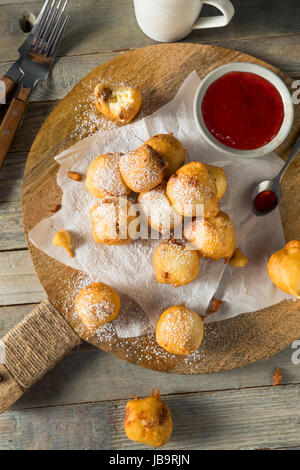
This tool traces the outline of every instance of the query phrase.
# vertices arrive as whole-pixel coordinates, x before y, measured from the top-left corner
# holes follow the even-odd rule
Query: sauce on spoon
[[[256,210],[262,213],[271,211],[271,210],[275,208],[278,203],[278,199],[276,194],[272,191],[271,190],[267,190],[259,193],[255,198],[253,203]]]

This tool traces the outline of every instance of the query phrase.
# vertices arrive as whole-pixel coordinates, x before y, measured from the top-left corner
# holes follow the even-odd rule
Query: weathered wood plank
[[[37,133],[49,114],[53,110],[57,103],[57,101],[48,101],[50,102],[34,103],[30,103],[27,108],[25,112],[24,117],[17,131],[11,146],[10,152],[28,152],[35,138]]]
[[[0,305],[11,305],[40,302],[45,297],[45,293],[35,273],[28,251],[4,252],[0,252]]]
[[[166,397],[172,413],[174,422],[174,432],[170,442],[163,448],[172,450],[213,449],[261,449],[299,446],[300,434],[300,385],[292,385],[281,387],[269,387],[221,392],[208,392],[197,394],[170,395]],[[120,400],[93,404],[85,404],[22,410],[12,410],[0,416],[0,449],[105,449],[129,450],[145,448],[128,440],[123,429],[125,402]]]
[[[18,409],[33,407],[48,406],[121,399],[125,399],[133,393],[142,396],[147,395],[153,386],[159,388],[163,394],[208,391],[247,388],[272,385],[273,381],[272,376],[276,367],[280,367],[283,374],[283,384],[300,384],[300,375],[299,366],[293,364],[291,358],[294,349],[289,348],[267,360],[242,369],[235,370],[224,373],[195,376],[170,375],[142,369],[96,349],[86,349],[88,344],[84,343],[81,347],[65,358],[24,396],[14,407]],[[0,338],[3,336],[29,313],[35,305],[0,307]]]
[[[287,74],[293,77],[300,77],[300,71],[299,55],[300,51],[300,34],[293,34],[284,36],[259,38],[251,39],[239,39],[229,40],[225,39],[221,41],[209,41],[209,43],[236,50],[241,51],[254,56],[271,64],[277,67]]]
[[[138,26],[135,18],[132,0],[101,0],[86,0],[82,2],[70,2],[69,7],[71,19],[58,55],[74,55],[118,50],[145,46],[155,42],[145,36]],[[194,31],[186,40],[193,42],[205,42],[252,38],[290,34],[299,32],[298,18],[300,11],[300,5],[298,0],[288,0],[274,4],[274,0],[254,0],[248,3],[241,0],[235,0],[236,13],[230,25],[224,28]],[[25,11],[31,11],[36,15],[41,7],[41,2],[25,2],[21,4],[15,3],[2,5],[0,23],[1,36],[0,53],[0,61],[14,60],[17,56],[17,49],[25,37],[19,26],[18,17]]]
[[[116,53],[88,54],[83,56],[63,57],[59,58],[49,76],[48,80],[39,83],[31,96],[31,102],[55,100],[63,98],[82,78],[95,68],[105,62],[120,54],[120,52],[114,52]],[[13,62],[2,62],[0,65],[0,76],[2,76]]]
[[[86,0],[83,2],[69,2],[68,8],[71,18],[61,46],[58,55],[69,55],[91,53],[97,53],[101,51],[110,51],[135,47],[140,43],[140,45],[152,44],[154,42],[145,36],[139,28],[136,22],[133,9],[133,2],[130,0],[123,0],[122,2],[105,0],[100,3],[98,0]],[[17,59],[17,50],[19,46],[24,40],[26,36],[21,30],[18,20],[19,16],[25,11],[31,12],[37,16],[43,2],[25,2],[21,5],[17,4],[2,5],[1,10],[0,28],[1,32],[0,60],[8,61]],[[84,16],[84,22],[81,20]]]
[[[0,175],[0,250],[11,250],[15,249],[26,248],[26,244],[24,234],[22,222],[21,193],[22,185],[22,181],[27,154],[11,153],[7,157],[1,170]]]
[[[80,80],[88,73],[98,66],[119,54],[120,53],[99,53],[68,57],[61,57],[56,64],[48,80],[39,84],[33,93],[31,102],[55,100],[62,99],[73,87]],[[300,34],[296,34],[273,38],[266,38],[254,40],[248,39],[213,41],[209,41],[210,43],[243,51],[264,60],[268,61],[290,75],[295,76],[300,76],[299,51],[300,53]],[[5,73],[12,62],[0,63],[0,76]]]
[[[29,3],[25,1],[27,0],[0,0],[0,5],[7,5],[16,4],[20,4],[20,7],[22,6],[21,4],[27,3]],[[31,0],[31,3],[38,2],[42,1],[40,0]]]
[[[14,407],[20,409],[25,408],[63,404],[82,403],[121,399],[125,399],[134,393],[141,397],[149,394],[153,386],[159,388],[163,394],[208,391],[257,387],[272,385],[272,379],[276,366],[280,366],[284,377],[284,383],[295,384],[300,383],[299,366],[292,365],[291,360],[292,349],[288,349],[271,359],[248,367],[242,370],[236,370],[225,373],[197,376],[171,375],[143,369],[95,349],[86,350],[80,349],[66,357],[22,398]]]
[[[24,170],[27,157],[27,153],[9,153],[6,158],[0,172],[0,203],[13,202],[20,202],[21,200],[22,179],[23,179]],[[7,210],[9,213],[9,206],[7,206]],[[1,233],[0,238],[1,240]],[[1,226],[0,229],[1,232]]]
[[[11,250],[15,249],[26,248],[26,244],[25,239],[22,222],[22,212],[21,203],[17,201],[18,202],[0,203],[0,250]]]

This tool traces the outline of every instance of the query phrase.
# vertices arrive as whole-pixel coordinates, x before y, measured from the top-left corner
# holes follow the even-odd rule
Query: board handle
[[[10,147],[17,129],[20,123],[25,111],[30,96],[33,89],[28,88],[24,88],[21,84],[16,96],[12,100],[8,108],[6,113],[0,126],[0,139],[1,143],[0,150],[0,169],[5,159]]]
[[[48,299],[46,299],[38,306],[0,340],[0,414],[5,411],[14,403],[36,382],[47,372],[51,369],[69,352],[81,342],[80,338],[66,321],[57,311],[52,305]]]

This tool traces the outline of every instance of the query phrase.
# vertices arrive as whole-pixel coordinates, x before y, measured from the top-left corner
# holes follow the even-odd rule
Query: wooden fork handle
[[[30,96],[32,89],[28,88],[25,88],[21,85],[15,98],[11,102],[0,127],[0,169],[2,165],[7,154],[11,144],[16,131],[19,125],[27,105],[28,100]]]
[[[81,342],[80,338],[66,321],[57,311],[47,298],[0,340],[0,414],[5,411],[14,403],[36,382],[68,353]]]
[[[3,76],[0,80],[1,85],[2,85],[0,89],[0,108],[6,104],[7,104],[15,89],[16,85],[16,83],[8,77],[7,76]]]

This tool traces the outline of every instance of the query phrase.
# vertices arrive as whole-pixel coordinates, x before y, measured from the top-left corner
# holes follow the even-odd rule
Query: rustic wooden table
[[[84,343],[67,357],[28,392],[11,410],[0,416],[0,449],[139,449],[143,447],[127,440],[122,425],[126,400],[134,393],[141,396],[147,395],[153,386],[158,387],[167,400],[173,413],[175,427],[172,439],[165,449],[300,449],[300,351],[300,340],[284,351],[268,360],[243,369],[213,375],[191,376],[174,376],[144,370],[115,358]],[[38,130],[45,119],[58,102],[81,78],[98,65],[125,51],[154,43],[139,30],[135,20],[132,0],[71,0],[69,8],[72,17],[60,51],[61,57],[48,81],[37,88],[13,143],[10,153],[0,173],[0,337],[32,310],[33,306],[44,298],[45,294],[35,274],[27,249],[22,229],[21,190],[23,171],[28,152]],[[193,32],[185,41],[191,42],[216,44],[250,53],[275,65],[295,78],[300,77],[300,31],[299,26],[300,0],[253,0],[249,2],[233,0],[237,12],[231,24],[225,28]],[[25,37],[18,20],[25,13],[38,14],[42,1],[0,0],[0,77],[17,57],[17,49]],[[272,376],[276,366],[282,367],[283,386],[273,387]]]

